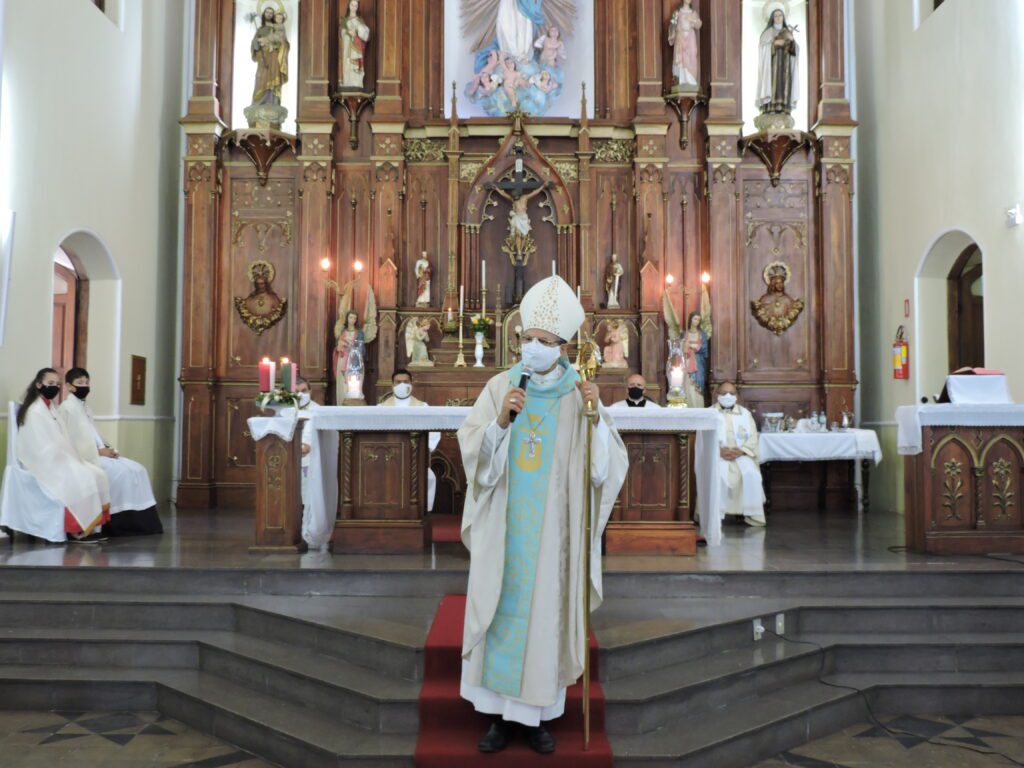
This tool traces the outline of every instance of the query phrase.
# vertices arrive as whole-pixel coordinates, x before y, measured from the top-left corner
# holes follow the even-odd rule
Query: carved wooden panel
[[[744,373],[744,382],[777,381],[784,375],[787,382],[814,381],[820,368],[818,350],[817,303],[814,214],[815,199],[810,169],[803,173],[804,178],[783,180],[776,188],[766,179],[762,168],[744,168],[740,175],[742,214],[741,244],[744,269],[736,308],[745,318],[741,340],[740,363]],[[789,268],[791,276],[785,287],[786,294],[794,300],[802,300],[806,306],[790,327],[778,336],[761,326],[750,310],[750,304],[769,290],[764,277],[765,269],[774,262],[782,262]]]
[[[431,290],[431,306],[438,307],[443,303],[451,267],[448,256],[446,223],[448,215],[447,197],[436,193],[439,189],[443,189],[448,173],[447,163],[439,164],[435,161],[430,164],[412,162],[408,166],[408,193],[403,230],[405,234],[402,265],[399,271],[400,284],[399,288],[400,306],[412,307],[416,304],[417,292],[417,282],[415,274],[415,263],[425,250],[432,267]],[[436,157],[436,148],[442,145],[436,141],[418,145],[426,157]]]
[[[254,544],[249,551],[300,551],[306,549],[301,537],[301,500],[300,479],[301,449],[298,435],[289,443],[276,436],[270,434],[255,445],[259,468],[256,485]]]
[[[407,0],[404,7],[406,34],[405,58],[403,62],[406,109],[409,116],[423,120],[442,116],[444,99],[448,96],[443,78],[444,38],[445,31],[444,4],[431,0]]]
[[[256,380],[258,363],[262,356],[295,358],[298,351],[295,316],[298,299],[296,287],[297,244],[296,239],[298,212],[296,184],[294,178],[272,178],[265,186],[260,184],[248,168],[238,167],[229,169],[227,185],[229,192],[223,210],[225,225],[221,233],[223,259],[220,303],[225,320],[219,330],[225,346],[218,368],[223,377]],[[253,294],[255,287],[250,275],[250,267],[254,261],[267,261],[273,268],[274,278],[269,287],[276,299],[288,302],[283,318],[270,328],[258,334],[243,322],[235,305],[235,297],[244,299]],[[259,300],[270,302],[273,297]]]
[[[979,427],[925,427],[923,431],[924,453],[907,459],[905,476],[907,509],[905,518],[908,543],[914,550],[947,554],[966,553],[1024,552],[1024,517],[1020,508],[1024,465],[1024,431],[1019,428]]]
[[[256,407],[255,400],[257,389],[256,385],[228,385],[218,389],[216,400],[216,432],[218,436],[214,458],[216,476],[220,482],[250,484],[254,481],[253,469],[256,465],[255,444],[248,430],[248,419],[255,416],[268,415]]]

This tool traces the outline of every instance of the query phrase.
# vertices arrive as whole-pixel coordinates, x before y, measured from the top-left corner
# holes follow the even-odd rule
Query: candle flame
[[[672,274],[667,274],[665,280],[666,284],[670,286],[674,283],[674,278]]]
[[[709,273],[705,271],[701,276],[701,282],[706,285],[711,282],[711,277]]]
[[[284,356],[281,360],[282,365],[286,365],[289,364],[289,358],[285,357]]]
[[[269,357],[264,356],[261,362],[265,364],[271,362],[269,358]]]
[[[326,272],[330,269],[331,263],[328,258],[323,258],[320,263],[321,269]]]
[[[363,263],[357,259],[353,265],[353,269],[358,273],[362,271],[364,267]]]

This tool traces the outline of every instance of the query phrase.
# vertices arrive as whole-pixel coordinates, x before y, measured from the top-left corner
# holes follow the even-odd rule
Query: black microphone
[[[532,371],[529,369],[524,367],[519,383],[519,388],[525,391],[529,380],[532,375]],[[518,414],[516,411],[510,411],[510,423],[515,421]]]

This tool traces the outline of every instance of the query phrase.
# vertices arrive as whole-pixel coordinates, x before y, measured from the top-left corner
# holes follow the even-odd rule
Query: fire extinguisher
[[[909,379],[909,348],[905,336],[904,326],[900,325],[897,330],[896,337],[892,347],[893,375],[894,379],[901,380],[905,380]]]

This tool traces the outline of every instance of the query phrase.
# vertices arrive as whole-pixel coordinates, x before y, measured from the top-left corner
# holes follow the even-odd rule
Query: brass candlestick
[[[466,362],[464,358],[463,348],[464,326],[464,319],[462,310],[460,308],[458,324],[458,338],[459,350],[453,367],[466,367]]]

